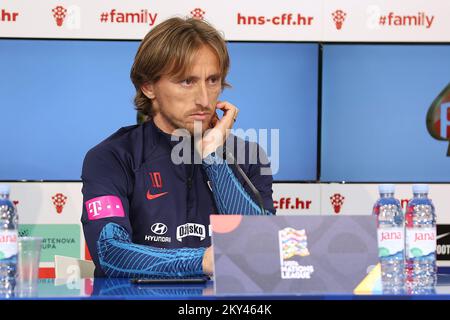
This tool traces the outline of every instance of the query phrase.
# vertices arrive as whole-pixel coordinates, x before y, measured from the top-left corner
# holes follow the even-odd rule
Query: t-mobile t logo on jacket
[[[122,204],[120,198],[112,195],[97,197],[87,201],[85,203],[89,221],[90,220],[96,220],[109,217],[123,217],[125,216]]]

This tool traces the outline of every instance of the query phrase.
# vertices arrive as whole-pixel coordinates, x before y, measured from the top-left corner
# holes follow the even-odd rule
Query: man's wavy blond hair
[[[130,74],[131,79],[136,89],[136,94],[134,100],[135,108],[147,119],[153,116],[152,103],[150,99],[143,94],[141,87],[148,83],[154,83],[158,81],[162,75],[169,75],[173,77],[182,79],[187,72],[197,51],[203,46],[209,46],[216,54],[218,59],[221,76],[222,89],[228,86],[225,79],[227,75],[230,63],[226,44],[222,36],[216,29],[206,22],[202,20],[190,18],[186,19],[178,18],[171,18],[159,24],[148,33],[142,41],[138,49]]]

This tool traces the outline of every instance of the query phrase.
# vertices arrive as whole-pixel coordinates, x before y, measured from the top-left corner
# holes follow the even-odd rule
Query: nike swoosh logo
[[[443,234],[437,236],[436,239],[437,240],[441,239],[449,235],[450,235],[450,232]]]
[[[152,200],[158,198],[167,194],[169,192],[165,192],[156,194],[152,194],[148,191],[147,190],[147,194],[146,196],[148,200]]]

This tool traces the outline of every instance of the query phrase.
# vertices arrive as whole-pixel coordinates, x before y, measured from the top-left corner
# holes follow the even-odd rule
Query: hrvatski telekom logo
[[[190,12],[192,16],[192,18],[201,20],[204,19],[205,12],[200,8],[196,8]]]
[[[62,213],[64,207],[66,203],[67,198],[68,197],[61,193],[58,193],[53,196],[52,195],[52,200],[53,204],[55,207],[58,214]]]
[[[345,20],[346,14],[343,10],[338,9],[332,13],[333,23],[334,21],[337,30],[341,30],[342,27]]]
[[[53,16],[58,27],[60,27],[62,26],[68,10],[61,6],[56,6],[56,7],[52,9]]]
[[[339,214],[344,203],[345,197],[338,193],[334,193],[330,198],[331,204],[333,207],[335,213],[338,214]]]
[[[450,82],[441,92],[434,100],[431,105],[427,113],[426,120],[427,128],[430,135],[437,140],[448,141],[450,142]],[[450,157],[450,143],[447,152],[447,157]]]

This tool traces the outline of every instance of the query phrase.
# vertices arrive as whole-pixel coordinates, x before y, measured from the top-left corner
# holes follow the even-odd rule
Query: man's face
[[[163,131],[167,133],[171,133],[176,129],[185,127],[192,135],[194,131],[194,120],[202,124],[202,132],[209,128],[209,125],[215,113],[217,101],[219,95],[221,91],[221,77],[219,63],[218,59],[214,52],[208,46],[202,46],[193,59],[192,65],[188,69],[187,75],[181,79],[176,79],[169,75],[164,75],[155,83],[147,85],[142,88],[144,94],[152,100],[152,107],[155,112],[154,121],[157,126]]]

